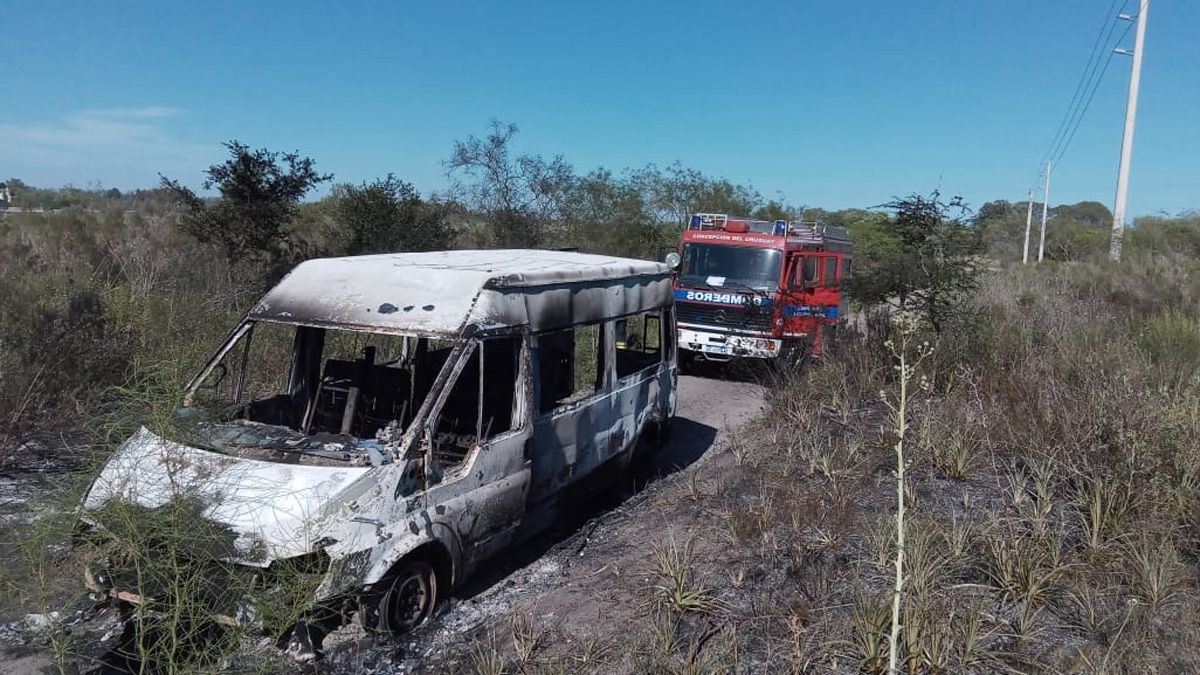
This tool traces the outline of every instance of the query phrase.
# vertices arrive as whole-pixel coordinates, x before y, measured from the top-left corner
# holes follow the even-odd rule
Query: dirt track
[[[317,668],[318,672],[401,672],[451,669],[474,641],[510,634],[510,618],[517,613],[530,618],[543,630],[580,638],[620,629],[624,619],[639,611],[636,583],[653,545],[661,543],[675,532],[685,532],[700,524],[696,518],[666,521],[656,502],[671,501],[697,471],[702,476],[719,470],[720,461],[714,461],[737,429],[763,410],[765,388],[752,382],[716,376],[720,373],[703,371],[704,376],[680,377],[679,403],[671,441],[655,459],[657,479],[637,491],[619,491],[571,525],[569,529],[521,548],[459,593],[442,613],[406,641],[373,641],[352,629],[331,635],[326,644],[328,658]]]

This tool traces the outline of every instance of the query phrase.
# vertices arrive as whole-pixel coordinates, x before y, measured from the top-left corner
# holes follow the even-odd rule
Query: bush
[[[858,261],[846,287],[849,294],[861,303],[895,303],[901,308],[914,310],[936,332],[940,332],[960,309],[964,301],[977,286],[981,269],[978,256],[982,251],[982,239],[967,218],[968,209],[958,196],[944,202],[938,191],[926,196],[914,194],[903,199],[897,198],[883,206],[894,213],[891,221],[869,241],[871,255]]]
[[[395,252],[441,250],[448,247],[453,233],[448,221],[452,209],[447,205],[436,202],[422,200],[413,186],[390,175],[384,179],[356,186],[346,184],[335,186],[330,199],[336,219],[336,228],[331,237],[341,254],[348,255]]]
[[[1194,261],[1200,257],[1200,215],[1193,214],[1176,218],[1147,217],[1138,219],[1136,225],[1127,232],[1127,246],[1128,250],[1142,253],[1171,256]]]
[[[1149,356],[1152,362],[1177,382],[1188,382],[1200,367],[1200,323],[1176,310],[1167,313],[1149,317],[1140,336],[1141,347]]]
[[[170,363],[184,369],[195,368],[261,289],[256,270],[228,263],[217,251],[180,234],[161,216],[149,220],[134,212],[115,219],[111,213],[80,212],[15,215],[5,219],[0,235],[0,254],[6,263],[0,267],[0,419],[6,423],[5,436],[32,430],[84,428],[106,391],[159,364]]]

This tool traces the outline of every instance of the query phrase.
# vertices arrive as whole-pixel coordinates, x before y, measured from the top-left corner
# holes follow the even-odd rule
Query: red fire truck
[[[674,288],[681,365],[697,358],[725,362],[737,357],[780,359],[782,363],[798,362],[806,356],[820,356],[847,307],[840,283],[850,272],[852,252],[850,237],[844,228],[777,220],[767,221],[705,213],[693,215],[683,233],[680,254],[667,256],[675,269]]]

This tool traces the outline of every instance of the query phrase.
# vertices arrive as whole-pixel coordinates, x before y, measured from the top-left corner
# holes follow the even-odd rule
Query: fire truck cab
[[[693,214],[682,236],[681,250],[668,261],[675,268],[674,289],[681,366],[693,358],[724,362],[736,358],[782,359],[785,363],[822,355],[847,307],[841,284],[851,271],[852,246],[846,229],[781,220],[769,221],[732,217],[725,214]]]

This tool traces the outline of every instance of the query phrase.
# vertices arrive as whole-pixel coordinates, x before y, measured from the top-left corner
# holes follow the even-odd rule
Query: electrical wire
[[[1112,0],[1099,27],[1083,71],[1081,74],[1063,117],[1040,163],[1044,165],[1047,159],[1051,158],[1064,137],[1070,121],[1073,117],[1081,100],[1081,94],[1086,88],[1086,84],[1090,82],[1095,72],[1096,65],[1099,63],[1100,47],[1110,37],[1116,23],[1112,19],[1118,0]],[[1128,0],[1124,0],[1118,12],[1123,11]],[[1108,37],[1105,36],[1105,27],[1109,28]]]
[[[1084,118],[1088,98],[1103,78],[1112,58],[1112,49],[1122,40],[1129,30],[1127,25],[1126,33],[1112,41],[1112,33],[1116,30],[1117,20],[1115,16],[1109,23],[1107,32],[1102,31],[1103,38],[1098,43],[1102,48],[1093,54],[1095,58],[1090,60],[1081,81],[1079,96],[1075,98],[1073,107],[1069,107],[1067,111],[1066,124],[1061,125],[1061,130],[1043,158],[1043,164],[1046,160],[1055,161],[1055,157],[1061,156],[1063,147],[1067,144],[1067,138],[1078,126]],[[1121,3],[1119,12],[1124,10],[1128,1]],[[1105,50],[1109,52],[1108,59],[1102,59]]]
[[[1052,161],[1056,166],[1065,154],[1081,124],[1091,103],[1116,52],[1110,50],[1109,54],[1080,112],[1079,116],[1062,146]],[[1117,43],[1123,41],[1133,27],[1132,22],[1115,42]]]

